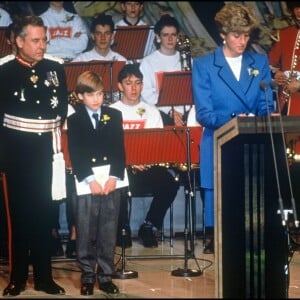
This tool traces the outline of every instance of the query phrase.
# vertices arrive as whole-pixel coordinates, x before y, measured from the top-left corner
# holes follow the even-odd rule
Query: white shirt
[[[87,48],[88,42],[88,37],[89,31],[83,19],[76,14],[67,11],[63,9],[59,12],[49,7],[47,11],[40,15],[44,22],[45,26],[47,26],[47,38],[48,42],[47,47],[47,53],[56,56],[63,58],[65,60],[71,60],[77,56],[81,53]],[[81,33],[79,37],[74,36],[77,32]]]
[[[114,108],[122,112],[123,122],[123,129],[133,129],[156,128],[163,128],[163,122],[159,110],[154,106],[148,104],[141,100],[138,104],[133,106],[124,104],[122,101],[118,101],[110,105],[110,107]]]
[[[196,114],[195,105],[193,105],[190,110],[188,114],[187,121],[187,126],[190,127],[197,126],[201,126],[197,120],[196,119]]]
[[[241,67],[242,63],[242,55],[241,55],[237,57],[225,57],[225,58],[229,65],[233,73],[237,80],[238,82],[240,78]]]
[[[140,65],[140,69],[143,74],[143,85],[142,96],[145,102],[149,103],[151,105],[156,105],[158,101],[159,94],[157,85],[156,74],[158,72],[162,72],[181,71],[180,55],[178,51],[173,55],[170,56],[162,54],[158,49],[156,51],[145,57],[143,59]],[[159,109],[166,113],[170,112],[171,106],[166,107],[159,107]],[[175,106],[174,109],[184,114],[184,110],[183,106]]]
[[[94,47],[92,50],[85,52],[80,54],[71,61],[74,62],[80,62],[96,60],[103,60],[108,61],[106,60],[119,61],[127,61],[125,57],[116,52],[115,52],[110,49],[107,55],[105,56],[103,56],[96,51]]]
[[[6,27],[7,26],[11,24],[12,22],[12,20],[8,12],[2,8],[0,8],[0,26]]]

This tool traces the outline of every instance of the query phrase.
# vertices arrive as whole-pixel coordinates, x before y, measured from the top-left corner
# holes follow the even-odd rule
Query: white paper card
[[[102,187],[104,184],[108,179],[109,177],[110,165],[108,164],[109,165],[105,165],[92,168],[93,171],[95,176],[96,181],[100,183]],[[90,189],[89,184],[84,181],[78,182],[78,181],[75,174],[75,180],[77,195],[82,195],[91,194],[91,190]],[[125,187],[129,185],[128,177],[126,167],[124,170],[124,179],[122,180],[117,180],[116,185],[116,189],[120,188]]]

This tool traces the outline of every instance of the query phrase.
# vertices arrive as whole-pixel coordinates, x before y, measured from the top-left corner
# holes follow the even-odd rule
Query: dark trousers
[[[142,171],[132,172],[132,169],[128,169],[129,187],[132,197],[136,197],[151,194],[153,197],[150,207],[145,218],[145,220],[150,222],[159,229],[162,227],[163,221],[167,210],[175,199],[179,186],[178,182],[167,168],[159,166],[151,166],[148,170]],[[127,207],[127,202],[128,196],[125,191],[122,195],[122,207],[120,211],[119,221],[119,232],[121,227],[129,228],[129,224],[128,213],[123,214]]]
[[[114,254],[115,250],[118,221],[118,217],[120,208],[120,191],[118,189],[106,196],[96,196],[88,195],[78,196],[76,208],[77,208],[76,217],[76,230],[77,238],[76,245],[77,259],[82,272],[81,279],[81,283],[95,283],[96,279],[95,269],[98,264],[98,272],[97,276],[99,284],[100,283],[111,281],[111,275],[114,271]]]
[[[19,283],[26,283],[28,278],[29,264],[32,263],[33,269],[33,275],[35,284],[40,283],[46,283],[52,280],[50,245],[51,227],[51,220],[47,214],[50,210],[52,200],[47,196],[46,189],[34,178],[22,178],[15,176],[11,176],[7,173],[9,201],[9,217],[12,236],[11,249],[11,269],[10,280]],[[28,183],[27,188],[24,183],[26,179]],[[19,188],[20,186],[26,189]]]

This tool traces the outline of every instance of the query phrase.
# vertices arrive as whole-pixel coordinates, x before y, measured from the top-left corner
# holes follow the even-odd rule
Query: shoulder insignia
[[[55,61],[61,64],[64,64],[64,60],[62,58],[48,54],[45,53],[44,56],[44,58],[50,60]]]
[[[15,59],[15,55],[14,54],[10,54],[1,58],[0,59],[0,65],[2,65],[14,59]]]

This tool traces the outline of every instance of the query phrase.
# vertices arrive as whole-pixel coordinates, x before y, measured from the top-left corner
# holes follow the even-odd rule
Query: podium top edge
[[[268,116],[263,116],[259,117],[236,117],[215,131],[214,135],[216,139],[223,137],[227,135],[235,136],[241,134],[257,134],[270,133],[270,127],[269,120]],[[271,116],[270,118],[272,133],[280,133],[283,128],[284,133],[300,133],[300,116],[282,116],[280,119],[280,116]]]

